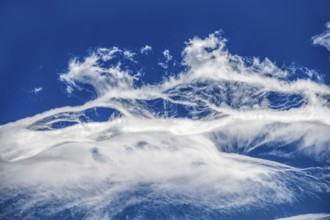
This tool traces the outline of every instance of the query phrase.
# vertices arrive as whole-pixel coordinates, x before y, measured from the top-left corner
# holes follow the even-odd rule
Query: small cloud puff
[[[43,89],[42,87],[35,87],[32,91],[31,89],[31,93],[37,94],[41,92]]]
[[[167,49],[162,52],[164,53],[162,53],[165,59],[165,61],[163,62],[159,62],[158,64],[165,69],[169,68],[168,67],[169,60],[170,62],[173,58],[171,54],[170,56],[170,51]]]
[[[150,45],[146,45],[140,49],[140,53],[143,54],[148,54],[152,51],[152,47]]]
[[[123,53],[123,54],[125,58],[134,62],[135,62],[134,59],[135,53],[132,52],[128,50],[124,50]]]
[[[326,28],[327,29],[320,34],[312,37],[313,43],[315,45],[319,45],[323,46],[328,50],[330,51],[330,22],[327,22],[325,26]]]
[[[173,57],[170,55],[170,51],[167,49],[168,50],[164,50],[163,53],[164,56],[167,62],[171,60],[172,60]]]

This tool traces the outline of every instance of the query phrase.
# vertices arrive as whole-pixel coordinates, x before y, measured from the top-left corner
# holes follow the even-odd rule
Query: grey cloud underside
[[[308,200],[322,203],[319,195],[329,195],[330,99],[330,88],[321,82],[322,76],[305,68],[303,73],[298,74],[290,69],[281,69],[269,60],[247,59],[229,53],[225,46],[225,39],[215,33],[204,39],[194,38],[188,42],[183,52],[183,71],[156,84],[139,83],[139,75],[117,63],[110,61],[120,58],[136,62],[128,53],[118,48],[99,49],[82,60],[70,60],[68,70],[60,75],[60,80],[66,84],[69,93],[84,89],[87,85],[95,91],[96,98],[80,106],[58,108],[0,126],[0,160],[1,195],[0,202],[5,211],[0,214],[3,219],[16,215],[30,218],[44,216],[60,216],[70,212],[71,217],[86,219],[122,219],[126,215],[131,219],[154,218],[179,217],[189,219],[228,217],[243,215],[249,216],[250,210],[263,210],[264,217],[277,210],[285,203],[290,207]],[[99,115],[102,110],[106,118]]]

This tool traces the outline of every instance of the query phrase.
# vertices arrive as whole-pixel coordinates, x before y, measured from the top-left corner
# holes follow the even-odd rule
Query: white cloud
[[[330,51],[330,22],[327,22],[325,26],[326,28],[326,30],[320,34],[312,37],[313,43],[313,44],[323,46],[328,50]]]
[[[32,90],[30,91],[35,94],[36,94],[40,93],[43,89],[43,87],[36,87]]]
[[[255,58],[251,60],[230,53],[225,46],[225,41],[215,33],[204,39],[196,37],[188,42],[183,52],[183,62],[185,70],[156,84],[136,86],[137,75],[118,64],[107,64],[124,51],[119,48],[99,49],[83,59],[72,59],[67,70],[60,75],[60,80],[66,84],[69,92],[84,89],[83,85],[88,84],[95,90],[96,98],[80,106],[67,106],[47,111],[0,127],[0,175],[1,179],[0,192],[7,192],[6,196],[0,198],[0,204],[9,197],[28,191],[31,197],[19,197],[15,210],[25,214],[32,207],[55,201],[60,201],[56,207],[49,205],[49,211],[54,212],[74,207],[80,210],[88,210],[88,216],[111,218],[127,207],[150,201],[157,202],[159,198],[164,198],[163,202],[173,205],[188,204],[207,210],[215,210],[228,213],[233,210],[237,212],[255,208],[273,208],[281,204],[291,203],[330,189],[326,166],[302,168],[249,156],[250,152],[264,149],[265,144],[273,145],[271,155],[281,156],[283,146],[299,141],[283,158],[301,156],[320,163],[329,163],[330,123],[329,97],[330,89],[327,85],[308,79],[308,74],[300,78],[288,70],[281,69],[268,59],[262,60]],[[99,107],[118,110],[122,115],[112,116],[108,121],[87,123],[80,120],[87,110]],[[54,125],[68,121],[75,125],[59,129]],[[134,194],[134,190],[145,190],[142,197]],[[178,112],[179,107],[189,112],[183,116]],[[166,52],[167,60],[172,60],[170,54]]]
[[[125,57],[126,58],[134,62],[135,62],[134,57],[136,54],[128,50],[124,50],[123,53]]]
[[[280,218],[275,220],[325,220],[330,218],[330,214],[322,213],[318,213],[316,214],[307,214],[294,216],[285,218]]]
[[[94,89],[98,96],[102,95],[106,92],[111,88],[115,90],[124,90],[132,87],[133,85],[134,77],[127,72],[120,69],[120,63],[114,66],[106,67],[99,66],[100,62],[113,60],[117,53],[123,53],[125,58],[132,59],[133,54],[127,51],[122,51],[117,48],[107,49],[103,48],[97,50],[88,57],[87,57],[81,62],[75,59],[71,60],[68,68],[68,72],[64,73],[60,75],[60,80],[67,84],[67,92],[72,93],[74,89],[84,89],[80,86],[83,84],[90,84]]]
[[[173,59],[172,55],[170,55],[170,51],[167,49],[162,52],[164,53],[162,53],[165,59],[163,62],[160,62],[158,63],[162,68],[167,69],[168,67],[169,62]]]
[[[146,45],[140,49],[140,53],[143,54],[148,54],[152,51],[152,47],[150,45]]]
[[[168,49],[163,51],[163,56],[165,57],[166,61],[167,62],[171,60],[172,60],[173,57],[170,55],[170,51]]]

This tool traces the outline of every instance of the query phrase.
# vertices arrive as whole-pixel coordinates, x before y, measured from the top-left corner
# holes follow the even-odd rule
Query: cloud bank
[[[72,218],[89,219],[130,219],[153,218],[214,219],[244,216],[248,219],[289,216],[282,211],[284,207],[304,206],[307,202],[322,204],[328,203],[330,187],[329,183],[330,113],[330,87],[322,83],[321,76],[306,69],[298,73],[291,68],[285,69],[279,67],[268,59],[246,58],[232,54],[226,49],[226,40],[217,31],[205,38],[195,37],[188,41],[182,53],[183,70],[166,78],[155,84],[141,83],[140,75],[122,62],[136,62],[130,54],[134,54],[118,48],[100,48],[82,59],[72,59],[69,63],[67,70],[60,74],[60,80],[66,84],[68,94],[87,89],[93,91],[95,97],[81,106],[65,106],[0,126],[0,178],[1,206],[5,211],[0,214],[1,218],[23,217],[30,218],[62,216],[69,213]]]

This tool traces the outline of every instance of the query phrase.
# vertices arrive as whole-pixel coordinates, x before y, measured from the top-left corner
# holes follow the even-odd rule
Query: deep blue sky
[[[179,57],[185,41],[197,35],[202,37],[221,28],[229,40],[228,45],[230,52],[245,56],[257,56],[262,58],[267,57],[276,62],[279,66],[294,62],[313,69],[327,75],[326,82],[330,85],[330,68],[329,53],[325,48],[312,45],[311,37],[322,32],[326,22],[330,20],[330,0],[274,0],[270,1],[258,0],[247,1],[243,0],[205,0],[201,1],[183,0],[168,0],[164,1],[144,0],[58,0],[51,1],[37,0],[1,0],[0,5],[0,100],[1,105],[0,116],[0,125],[56,107],[67,105],[74,105],[83,101],[77,98],[67,97],[63,88],[58,81],[58,73],[65,69],[70,58],[74,56],[84,56],[88,50],[98,47],[108,47],[117,46],[129,49],[136,49],[148,44],[154,48],[154,54],[160,53],[165,49],[169,49],[174,56]],[[45,88],[37,95],[28,92],[38,86]]]

